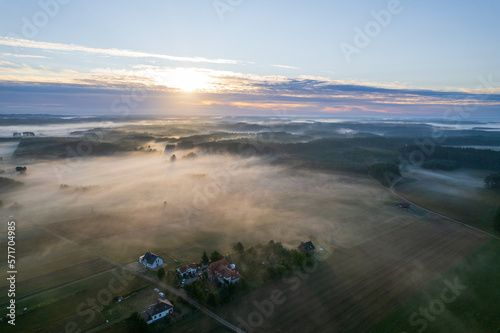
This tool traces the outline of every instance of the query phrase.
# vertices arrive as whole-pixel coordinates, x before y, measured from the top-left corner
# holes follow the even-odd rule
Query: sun
[[[174,88],[179,89],[185,92],[191,92],[209,89],[211,82],[212,84],[213,79],[208,75],[202,71],[197,69],[187,68],[176,68],[167,70],[162,73],[156,78],[157,84],[166,86],[170,88]]]

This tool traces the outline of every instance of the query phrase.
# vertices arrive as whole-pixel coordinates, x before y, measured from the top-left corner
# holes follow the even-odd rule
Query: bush
[[[166,272],[164,268],[162,267],[161,266],[157,272],[157,275],[160,280],[162,280],[165,276]]]
[[[493,226],[495,230],[499,233],[500,233],[500,207],[499,207],[496,212],[494,219]]]
[[[496,190],[500,190],[500,172],[494,172],[496,173],[492,173],[489,175],[484,179],[485,187],[488,189]]]

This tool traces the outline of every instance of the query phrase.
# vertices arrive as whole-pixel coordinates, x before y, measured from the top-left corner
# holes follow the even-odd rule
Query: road
[[[132,268],[127,265],[123,265],[116,261],[103,255],[103,254],[91,248],[86,247],[63,236],[45,227],[41,227],[46,231],[63,240],[91,252],[103,260],[106,261],[115,266],[128,271],[142,278],[151,282],[175,295],[179,296],[195,307],[199,310],[233,331],[239,333],[243,333],[245,332],[236,326],[220,317],[187,295],[184,290],[180,290],[164,283],[154,278],[148,276]],[[100,329],[106,326],[119,321],[118,319],[113,321],[92,329],[86,332],[96,332]]]
[[[419,208],[433,214],[446,219],[453,222],[474,230],[480,232],[489,236],[500,240],[500,237],[497,236],[480,229],[474,227],[449,217],[441,214],[435,211],[428,209],[417,204],[411,201],[406,198],[395,192],[393,188],[392,187],[389,189],[391,193],[404,201],[410,203],[411,205]]]
[[[157,280],[157,279],[153,278],[141,273],[135,271],[127,267],[126,269],[131,272],[153,283],[162,288],[167,290],[173,294],[181,297],[198,309],[202,312],[224,325],[228,328],[234,331],[240,333],[245,332],[234,325],[218,316],[203,306],[195,300],[189,297],[184,290],[180,290]]]

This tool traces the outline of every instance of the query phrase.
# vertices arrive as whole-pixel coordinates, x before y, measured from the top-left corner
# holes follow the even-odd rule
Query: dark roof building
[[[315,249],[315,247],[311,241],[307,241],[309,242],[301,242],[301,243],[298,247],[298,249],[302,252],[307,252],[314,251]]]
[[[153,269],[159,266],[163,265],[163,259],[159,257],[159,256],[148,251],[147,253],[139,258],[139,262],[143,264],[143,265]]]
[[[149,251],[144,255],[143,260],[144,261],[151,265],[155,262],[158,257],[157,255],[153,254]]]
[[[168,313],[173,313],[173,305],[167,300],[158,299],[156,304],[151,305],[143,312],[139,315],[149,324],[161,318],[165,317]]]

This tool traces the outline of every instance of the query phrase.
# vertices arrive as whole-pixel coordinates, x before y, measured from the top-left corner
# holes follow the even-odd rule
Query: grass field
[[[15,216],[19,226],[18,259],[18,329],[33,332],[60,332],[72,320],[84,331],[123,317],[133,311],[139,311],[154,300],[150,283],[136,277],[112,297],[138,290],[136,294],[123,304],[103,304],[93,307],[95,316],[87,322],[88,317],[78,313],[76,307],[89,297],[94,297],[107,288],[116,264],[129,264],[149,250],[166,258],[167,270],[183,263],[200,262],[202,251],[228,253],[239,240],[247,247],[273,240],[282,242],[286,248],[296,248],[301,241],[312,240],[318,249],[323,248],[327,258],[309,271],[266,286],[214,311],[232,323],[240,324],[240,317],[254,332],[333,331],[366,331],[383,322],[386,316],[399,316],[421,300],[409,302],[442,275],[467,261],[470,255],[490,241],[489,237],[418,208],[400,209],[396,204],[400,199],[365,176],[326,171],[296,170],[270,165],[269,160],[253,158],[242,159],[225,156],[201,156],[193,160],[184,159],[171,163],[160,155],[134,155],[84,159],[63,177],[68,189],[60,189],[60,178],[54,177],[51,163],[32,164],[24,178],[25,188],[12,194],[11,200],[23,200],[24,208]],[[200,313],[188,321],[182,321],[171,326],[173,332],[224,332],[224,327]],[[287,301],[275,305],[272,313],[259,319],[254,301],[261,303],[271,298],[274,290],[279,290]],[[398,187],[402,193],[411,186],[421,186],[411,194],[416,198],[423,196],[426,184],[418,181]],[[475,200],[456,202],[472,215]],[[117,332],[124,327],[123,322],[103,328],[103,332]],[[485,274],[484,283],[493,284],[495,275]],[[0,293],[6,293],[7,281],[0,281]],[[469,327],[474,327],[476,318],[471,317]],[[497,258],[485,256],[485,264]],[[6,269],[5,258],[0,264],[0,269]],[[27,313],[21,315],[23,307],[29,307]],[[480,282],[471,279],[471,286]],[[46,196],[38,195],[44,189]],[[15,331],[8,327],[5,332]]]
[[[434,216],[429,216],[348,249],[332,253],[325,262],[318,262],[317,269],[290,277],[259,290],[220,309],[219,314],[236,322],[246,321],[241,327],[249,331],[249,327],[256,332],[285,332],[303,330],[319,332],[362,332],[368,330],[382,318],[389,314],[398,304],[420,290],[430,282],[449,268],[460,263],[468,255],[475,251],[477,247],[488,241],[488,237]],[[257,309],[253,301],[261,303],[271,299],[273,290],[281,291],[286,302],[275,306],[269,317],[263,316],[261,322],[255,313]],[[492,276],[488,281],[494,283]]]
[[[496,210],[500,204],[500,195],[496,192],[484,189],[484,178],[490,173],[485,171],[466,170],[450,171],[439,171],[417,170],[408,176],[414,181],[406,182],[395,187],[397,193],[426,208],[491,233],[494,232],[492,226],[493,218]]]

